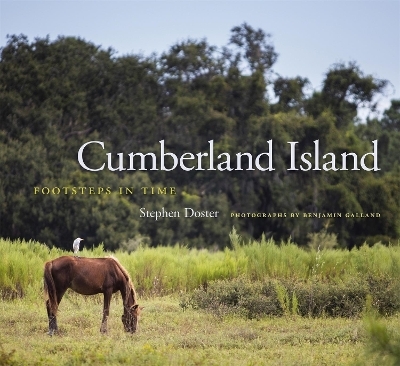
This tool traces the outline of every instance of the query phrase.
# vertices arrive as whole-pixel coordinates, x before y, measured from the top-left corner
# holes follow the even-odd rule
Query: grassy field
[[[47,334],[48,324],[42,289],[43,265],[45,261],[68,253],[33,242],[0,240],[0,365],[118,365],[299,365],[395,365],[400,361],[399,317],[398,313],[399,299],[394,297],[395,289],[392,285],[399,282],[400,247],[365,247],[353,251],[329,250],[321,251],[303,250],[290,243],[277,245],[272,242],[241,243],[238,238],[232,238],[233,249],[214,253],[178,247],[141,248],[131,254],[120,252],[114,253],[129,271],[140,295],[139,304],[144,307],[138,333],[133,335],[124,333],[121,321],[122,304],[119,294],[114,295],[111,305],[108,335],[101,335],[99,331],[102,314],[102,295],[87,297],[68,291],[60,305],[58,320],[60,332],[51,338]],[[331,304],[331,297],[342,297],[345,291],[348,300],[336,303],[352,307],[361,300],[367,310],[358,311],[357,316],[341,317],[327,316],[326,307],[314,317],[292,311],[294,293],[288,292],[293,281],[299,302],[309,293]],[[242,311],[245,307],[270,305],[274,302],[277,309],[281,306],[280,316],[266,316],[262,312],[252,319]],[[368,323],[366,314],[375,313],[380,303],[384,303],[382,314],[392,305],[392,315]],[[182,301],[197,293],[197,301],[209,301],[208,306],[182,306]],[[100,247],[82,251],[81,255],[95,257],[108,255]],[[264,296],[266,278],[275,300]],[[364,292],[356,292],[358,298],[351,295],[360,283]],[[231,308],[232,292],[240,301]],[[279,297],[279,289],[289,295]],[[286,299],[291,303],[284,310]],[[252,302],[246,302],[250,293]],[[373,279],[365,282],[363,277]],[[301,302],[296,308],[301,309]]]
[[[113,300],[109,322],[109,331],[107,335],[101,335],[99,331],[102,310],[101,297],[88,298],[68,292],[61,304],[59,318],[60,333],[52,337],[47,336],[47,318],[44,304],[41,300],[33,301],[17,300],[0,302],[0,364],[33,365],[114,365],[118,364],[143,365],[348,365],[365,364],[367,360],[366,349],[366,333],[361,319],[327,318],[277,317],[258,320],[249,320],[238,317],[218,318],[205,312],[190,309],[183,312],[177,298],[169,297],[142,299],[141,304],[145,306],[142,315],[139,332],[133,335],[124,333],[120,317],[122,310],[122,303],[116,296]],[[389,324],[395,324],[399,322],[398,316],[385,320]]]

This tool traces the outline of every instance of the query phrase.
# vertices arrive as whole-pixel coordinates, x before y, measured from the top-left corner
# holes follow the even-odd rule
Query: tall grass
[[[226,250],[223,252],[210,252],[206,250],[197,250],[179,246],[172,247],[144,248],[139,248],[134,252],[130,254],[119,252],[115,254],[132,276],[135,286],[140,292],[150,294],[164,294],[191,290],[200,286],[204,286],[210,281],[224,278],[229,279],[234,278],[246,272],[247,260],[243,257],[237,258],[232,251]]]
[[[387,247],[378,243],[371,247],[365,245],[360,248],[349,251],[336,249],[312,250],[302,249],[291,242],[279,243],[263,238],[259,241],[246,242],[233,230],[230,235],[232,249],[215,252],[205,250],[189,249],[183,246],[149,248],[139,246],[137,250],[129,254],[126,252],[106,253],[101,245],[92,249],[82,249],[80,256],[101,257],[112,254],[116,256],[129,272],[136,287],[141,295],[153,295],[186,292],[200,287],[205,288],[210,281],[235,278],[245,275],[248,279],[261,281],[267,278],[294,279],[298,281],[330,281],[341,282],[357,277],[368,277],[392,279],[398,283],[400,276],[400,246]],[[23,296],[28,292],[39,292],[42,287],[43,266],[46,261],[62,255],[72,255],[72,252],[49,248],[43,244],[33,241],[0,239],[0,297],[5,298]]]
[[[60,250],[54,249],[50,250],[47,246],[34,241],[24,241],[18,240],[12,241],[0,238],[0,298],[12,298],[24,296],[29,288],[39,288],[43,274],[43,262],[62,253]]]

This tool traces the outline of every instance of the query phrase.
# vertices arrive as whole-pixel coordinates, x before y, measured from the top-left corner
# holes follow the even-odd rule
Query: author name
[[[159,210],[154,211],[152,210],[147,210],[144,206],[139,210],[140,212],[139,218],[150,218],[156,220],[156,221],[163,218],[178,218],[182,217],[189,218],[217,218],[220,212],[218,211],[213,211],[209,210],[199,211],[188,207],[184,208],[182,212],[177,210],[167,210],[163,207]]]

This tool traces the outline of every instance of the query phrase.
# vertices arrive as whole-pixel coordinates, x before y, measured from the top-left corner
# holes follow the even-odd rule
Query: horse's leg
[[[109,314],[110,303],[111,301],[112,293],[111,291],[108,291],[104,292],[104,298],[103,313],[103,317],[100,330],[101,333],[107,333],[107,322]]]
[[[47,300],[46,303],[46,308],[48,317],[49,325],[49,329],[48,333],[51,337],[57,329],[57,324],[56,317],[52,312],[50,308],[49,300]]]
[[[48,299],[46,302],[46,307],[48,316],[49,324],[49,330],[48,334],[51,336],[53,335],[55,331],[58,331],[57,316],[51,311],[49,301]],[[66,289],[61,290],[57,289],[57,307],[60,303],[62,298],[66,291]]]

